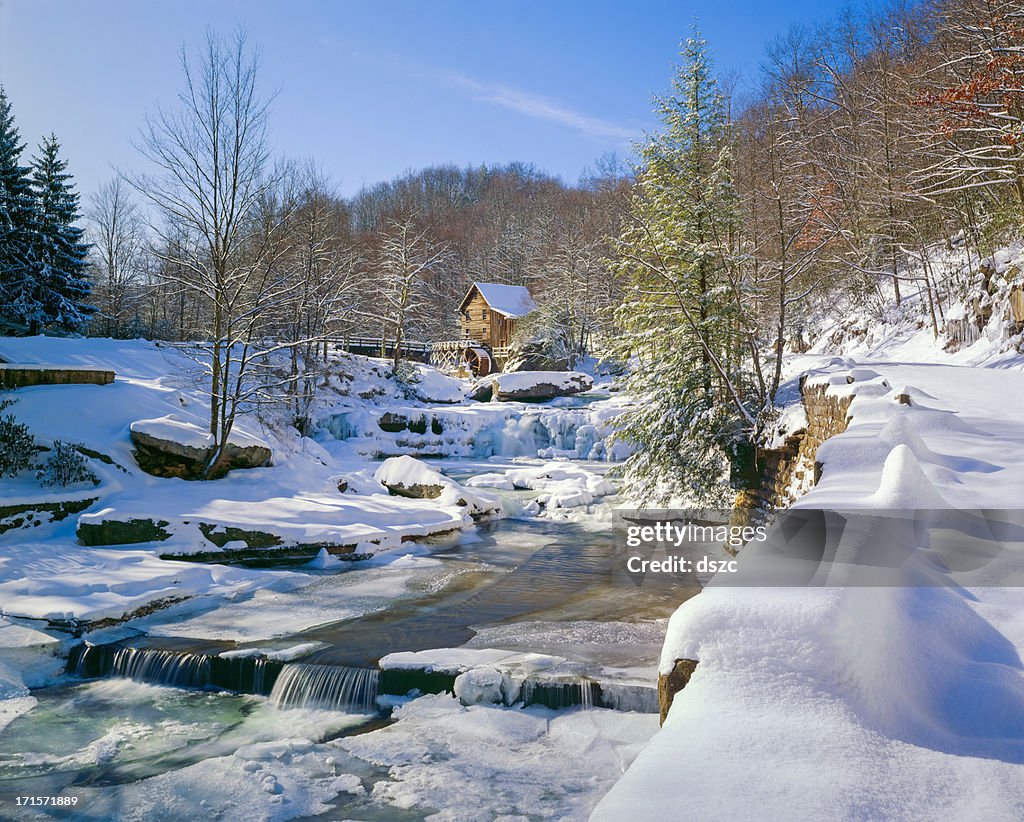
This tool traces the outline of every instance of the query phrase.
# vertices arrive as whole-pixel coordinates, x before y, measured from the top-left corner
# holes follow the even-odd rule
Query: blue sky
[[[44,133],[57,133],[82,191],[87,194],[113,174],[113,167],[136,168],[142,164],[130,145],[147,110],[172,102],[180,81],[178,48],[198,45],[208,28],[228,34],[240,24],[263,53],[262,86],[279,92],[273,111],[272,134],[279,154],[316,160],[345,194],[410,169],[441,163],[474,164],[524,160],[572,181],[601,155],[611,151],[628,156],[631,140],[654,126],[650,98],[666,89],[680,42],[695,17],[711,44],[719,69],[754,75],[766,44],[794,23],[812,24],[830,17],[841,4],[836,0],[769,2],[755,0],[623,1],[431,2],[257,2],[253,0],[116,2],[57,0],[0,0],[0,80],[8,91],[22,135],[33,147]]]

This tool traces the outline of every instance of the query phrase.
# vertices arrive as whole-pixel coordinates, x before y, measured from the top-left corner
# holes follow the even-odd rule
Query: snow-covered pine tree
[[[624,300],[615,317],[621,330],[616,356],[634,361],[627,388],[639,401],[625,416],[620,436],[641,446],[625,465],[626,484],[637,498],[659,502],[678,495],[702,504],[725,503],[729,495],[730,475],[749,473],[757,424],[756,401],[740,350],[745,343],[742,286],[733,246],[740,209],[731,176],[730,131],[724,104],[713,73],[705,42],[697,32],[682,45],[682,64],[675,75],[671,94],[657,101],[663,129],[640,147],[642,161],[628,219],[618,242],[618,271],[623,280]]]
[[[32,228],[34,221],[34,206],[28,168],[20,165],[20,157],[25,147],[16,128],[10,103],[3,88],[0,86],[0,332],[25,332],[28,326],[24,321],[24,307],[26,298],[30,298],[33,269],[32,262]]]
[[[52,134],[40,146],[40,156],[33,158],[32,175],[32,189],[35,199],[35,217],[33,251],[35,304],[25,318],[29,324],[31,333],[37,333],[46,327],[74,332],[82,329],[95,309],[86,303],[91,287],[88,271],[88,244],[83,242],[83,229],[75,225],[79,218],[79,195],[74,191],[66,161],[59,156],[60,145]]]

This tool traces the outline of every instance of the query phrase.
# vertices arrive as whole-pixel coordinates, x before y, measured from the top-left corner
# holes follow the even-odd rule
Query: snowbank
[[[670,673],[677,659],[698,660],[697,670],[673,703],[664,727],[594,812],[594,820],[687,815],[729,819],[965,818],[1018,819],[1024,811],[1024,663],[1024,629],[1004,608],[1020,592],[999,588],[941,586],[930,582],[946,572],[911,527],[886,534],[905,540],[889,549],[906,556],[900,583],[884,587],[738,588],[719,577],[673,614],[661,658],[661,673]],[[820,484],[797,503],[799,507],[847,509],[1007,508],[1015,508],[1024,479],[1024,426],[1018,413],[1024,398],[1024,373],[937,365],[875,364],[850,373],[856,363],[841,360],[813,377],[838,392],[854,392],[849,429],[818,450],[825,469]],[[999,585],[1024,572],[1024,540],[1000,539],[992,566],[974,569],[976,579]],[[758,563],[760,546],[752,542],[740,555],[740,570]],[[899,394],[909,394],[911,405],[897,401]]]
[[[189,448],[206,449],[214,446],[214,439],[206,427],[182,418],[176,414],[169,414],[159,418],[133,421],[129,428],[131,432],[146,435],[156,439],[169,441]],[[228,437],[228,443],[242,448],[257,446],[270,449],[270,445],[266,440],[235,426]]]
[[[444,374],[433,368],[423,365],[416,365],[414,375],[411,381],[411,390],[419,400],[428,403],[459,403],[465,399],[468,386],[467,382]]]
[[[51,542],[21,542],[15,546],[0,542],[0,613],[11,616],[63,622],[87,622],[120,617],[156,603],[167,603],[202,595],[238,596],[268,586],[297,586],[307,581],[302,575],[285,572],[264,572],[225,566],[160,560],[152,551],[74,547],[73,558],[64,559]]]
[[[204,450],[213,446],[215,442],[213,435],[207,430],[194,423],[182,419],[176,415],[169,414],[159,418],[135,421],[130,424],[130,431],[134,433],[143,434],[160,440],[164,440],[178,444],[188,448]]]
[[[63,620],[115,619],[144,607],[207,593],[226,596],[252,590],[270,579],[246,572],[162,562],[159,555],[227,554],[255,539],[267,549],[327,545],[364,552],[402,547],[403,541],[471,526],[472,520],[458,500],[430,501],[390,496],[369,474],[363,457],[350,451],[334,452],[288,428],[284,406],[277,423],[270,405],[266,430],[253,416],[241,415],[230,441],[244,448],[256,442],[274,451],[277,465],[236,472],[214,482],[194,482],[151,476],[140,469],[133,455],[132,430],[202,449],[211,445],[204,424],[209,412],[198,368],[185,350],[151,342],[37,337],[0,340],[3,357],[22,362],[41,361],[115,370],[118,378],[110,385],[36,386],[15,391],[9,412],[26,423],[44,446],[57,439],[81,444],[91,454],[88,465],[102,481],[93,489],[42,488],[29,477],[0,480],[0,495],[6,504],[47,505],[95,500],[77,519],[83,526],[152,521],[152,540],[170,534],[164,541],[139,543],[128,549],[81,548],[75,530],[76,518],[36,517],[45,524],[28,533],[17,528],[0,535],[0,601],[4,612]],[[341,354],[320,399],[323,404],[358,402],[364,409],[377,403],[408,402],[386,365]],[[116,528],[92,532],[108,540]],[[260,439],[246,433],[264,429]]]

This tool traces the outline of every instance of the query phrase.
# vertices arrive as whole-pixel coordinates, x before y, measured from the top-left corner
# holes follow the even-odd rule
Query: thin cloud
[[[499,84],[485,84],[454,72],[446,72],[443,76],[445,80],[468,91],[475,100],[495,104],[528,117],[556,123],[576,130],[594,139],[612,139],[625,142],[636,140],[641,136],[639,131],[573,110],[542,96]]]

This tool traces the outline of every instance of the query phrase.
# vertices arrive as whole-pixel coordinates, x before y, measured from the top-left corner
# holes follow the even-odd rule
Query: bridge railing
[[[334,339],[328,341],[351,353],[356,353],[371,356],[380,356],[382,352],[387,356],[394,355],[395,341],[391,339],[385,339],[381,337],[347,337]],[[430,354],[432,344],[420,341],[407,341],[403,340],[400,346],[401,353],[408,358],[426,362]]]

